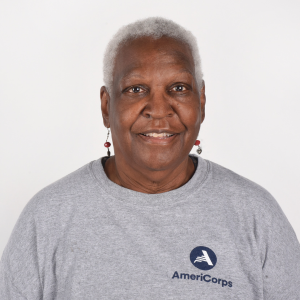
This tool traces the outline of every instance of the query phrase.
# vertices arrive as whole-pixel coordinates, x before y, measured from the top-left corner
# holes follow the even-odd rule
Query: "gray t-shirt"
[[[106,177],[100,159],[92,162],[43,189],[30,200],[21,214],[2,257],[0,268],[0,299],[28,299],[58,299],[62,300],[79,299],[201,299],[205,300],[234,299],[246,300],[251,299],[300,300],[300,247],[293,229],[275,200],[265,189],[225,168],[199,157],[197,170],[189,181],[180,188],[162,194],[146,194],[130,190],[115,184]]]

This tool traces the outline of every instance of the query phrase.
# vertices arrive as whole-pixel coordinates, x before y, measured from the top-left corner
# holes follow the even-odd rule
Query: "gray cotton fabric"
[[[31,199],[21,214],[2,257],[0,269],[0,300],[16,299],[20,300],[51,299],[67,300],[72,299],[202,299],[241,299],[300,300],[300,247],[293,229],[275,200],[265,189],[225,168],[199,157],[197,170],[191,179],[180,188],[161,194],[146,194],[130,190],[117,185],[106,177],[100,159],[92,162],[43,189]]]

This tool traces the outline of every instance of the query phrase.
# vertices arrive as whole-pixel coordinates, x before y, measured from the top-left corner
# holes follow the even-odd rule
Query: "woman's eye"
[[[173,87],[172,90],[177,92],[181,92],[186,90],[186,89],[183,85],[180,85]]]
[[[133,87],[128,90],[128,92],[134,93],[138,93],[144,90],[142,88],[137,86],[138,87]]]

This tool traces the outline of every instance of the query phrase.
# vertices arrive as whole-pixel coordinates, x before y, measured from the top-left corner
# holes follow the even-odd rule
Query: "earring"
[[[198,148],[196,151],[199,155],[202,153],[202,148],[200,146],[200,140],[196,140],[194,145],[199,147]]]
[[[104,144],[104,145],[107,149],[107,156],[110,157],[110,152],[109,148],[111,145],[110,141],[109,143],[108,140],[110,132],[110,130],[108,127],[108,131],[106,141]]]

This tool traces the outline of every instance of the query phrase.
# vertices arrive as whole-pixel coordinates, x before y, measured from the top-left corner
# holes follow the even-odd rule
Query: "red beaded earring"
[[[108,140],[110,132],[110,130],[108,127],[108,131],[106,141],[104,144],[104,145],[107,149],[107,156],[110,157],[110,152],[109,148],[111,145],[110,141],[109,143]]]
[[[202,153],[202,148],[200,146],[200,140],[196,140],[194,145],[199,147],[198,148],[196,151],[199,155]]]

